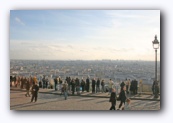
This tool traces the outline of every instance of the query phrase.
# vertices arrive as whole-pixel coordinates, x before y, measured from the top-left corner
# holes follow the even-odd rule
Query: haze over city
[[[155,52],[152,46],[153,39],[156,34],[160,43],[160,10],[28,10],[12,10],[10,13],[10,59],[14,59],[47,60],[97,60],[108,59],[115,60],[119,59],[124,60],[141,60],[154,61]],[[160,60],[160,48],[158,51],[158,60]]]

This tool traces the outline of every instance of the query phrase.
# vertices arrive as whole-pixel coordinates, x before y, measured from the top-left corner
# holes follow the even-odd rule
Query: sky
[[[152,45],[155,35],[160,43],[160,10],[10,10],[10,59],[38,60],[100,60],[105,59],[118,60],[140,60],[155,61],[155,52]],[[157,54],[158,62],[160,59],[160,47]]]

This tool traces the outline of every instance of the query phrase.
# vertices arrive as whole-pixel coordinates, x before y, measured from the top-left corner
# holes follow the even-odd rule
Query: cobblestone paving
[[[77,96],[69,96],[67,100],[64,100],[64,96],[62,95],[63,96],[58,95],[50,94],[39,93],[38,97],[38,101],[35,103],[30,103],[31,97],[25,97],[25,92],[12,90],[10,92],[10,109],[13,110],[109,110],[109,109],[111,105],[108,98],[83,97]],[[160,101],[150,101],[136,100],[132,100],[131,103],[131,109],[134,110],[160,110]],[[116,106],[118,109],[118,106],[120,102],[118,101]]]

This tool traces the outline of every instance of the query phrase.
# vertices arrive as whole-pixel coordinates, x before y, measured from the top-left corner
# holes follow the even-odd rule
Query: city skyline
[[[155,54],[152,43],[156,34],[160,43],[160,10],[12,10],[10,14],[10,59],[37,60],[100,60],[105,59],[118,60],[134,60],[155,61]],[[158,51],[158,61],[160,61],[160,48]]]

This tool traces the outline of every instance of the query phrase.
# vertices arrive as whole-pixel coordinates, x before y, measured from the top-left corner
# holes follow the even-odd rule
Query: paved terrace
[[[67,100],[64,100],[64,98],[62,94],[60,97],[60,92],[52,89],[40,89],[38,97],[38,101],[35,103],[30,103],[30,101],[31,97],[25,97],[25,90],[23,89],[16,88],[12,87],[10,90],[10,109],[13,110],[109,110],[110,106],[109,97],[108,93],[98,93],[94,94],[86,92],[82,93],[80,94],[82,95],[76,95],[76,93],[73,97],[70,93]],[[131,98],[131,109],[134,110],[160,110],[160,98],[156,99],[153,98],[153,94],[152,96],[151,93],[144,93],[140,95],[128,95],[129,98]],[[116,107],[117,109],[120,102],[118,100],[117,103]]]

